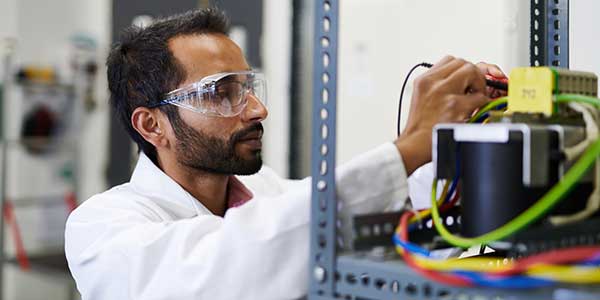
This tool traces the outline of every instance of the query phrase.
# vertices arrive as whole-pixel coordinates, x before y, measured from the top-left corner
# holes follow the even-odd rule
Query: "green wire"
[[[447,230],[441,221],[435,198],[437,190],[436,179],[432,188],[432,209],[433,221],[437,230],[444,239],[451,244],[460,247],[467,248],[474,245],[481,244],[485,244],[502,239],[513,234],[529,224],[535,221],[558,203],[562,198],[580,179],[595,161],[597,156],[600,155],[600,140],[597,140],[589,147],[583,155],[571,168],[556,185],[551,188],[539,201],[514,219],[506,224],[486,234],[473,238],[466,238],[453,235]]]
[[[492,231],[477,237],[471,238],[467,238],[454,235],[448,231],[441,220],[436,200],[437,190],[437,180],[434,179],[432,187],[432,217],[434,225],[441,236],[449,243],[455,246],[466,248],[480,244],[488,244],[491,242],[503,239],[515,233],[540,218],[557,204],[581,178],[589,168],[593,165],[600,153],[600,138],[592,144],[580,158],[561,179],[558,183],[551,188],[541,199],[514,219],[500,227]],[[600,105],[600,99],[578,95],[563,94],[557,95],[556,102],[568,102],[573,101],[590,103],[596,105]]]
[[[600,99],[593,97],[576,94],[560,94],[556,96],[555,102],[558,103],[573,102],[573,101],[577,102],[581,102],[591,104],[597,107],[600,107]]]
[[[572,102],[572,101],[588,103],[596,106],[600,107],[600,99],[593,97],[586,96],[577,94],[557,94],[556,97],[555,102],[558,103]],[[490,102],[479,109],[479,110],[474,116],[469,119],[468,124],[473,122],[492,109],[502,104],[507,104],[508,100],[508,97],[502,97]]]
[[[506,97],[502,97],[488,103],[479,109],[479,111],[473,116],[469,119],[468,123],[472,123],[486,113],[495,107],[508,102],[508,98]]]

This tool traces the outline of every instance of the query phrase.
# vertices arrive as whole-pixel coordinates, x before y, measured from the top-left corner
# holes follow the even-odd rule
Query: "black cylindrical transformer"
[[[461,201],[462,206],[461,227],[461,234],[468,237],[478,236],[489,232],[509,222],[540,199],[559,179],[559,169],[560,159],[556,156],[550,156],[547,162],[548,166],[548,183],[544,186],[528,187],[523,184],[523,137],[520,133],[511,132],[508,143],[478,142],[458,142],[456,149],[460,167]],[[555,208],[554,213],[564,213],[582,208],[592,188],[592,184],[590,182],[577,186],[568,196],[566,202],[573,200],[569,203],[562,203]],[[555,135],[549,142],[549,151],[558,151],[558,139]]]

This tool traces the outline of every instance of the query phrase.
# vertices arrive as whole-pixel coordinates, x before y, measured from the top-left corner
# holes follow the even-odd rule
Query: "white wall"
[[[338,89],[338,161],[344,161],[379,144],[393,140],[396,136],[396,116],[399,93],[405,75],[412,66],[423,61],[433,63],[449,53],[475,62],[484,61],[498,64],[507,72],[515,66],[528,65],[529,1],[517,0],[496,1],[490,0],[464,0],[460,1],[412,0],[346,0],[341,2],[340,15]],[[412,79],[407,86],[403,102],[403,112],[407,112],[410,104]],[[413,80],[421,71],[413,73]],[[404,113],[403,122],[407,119]]]
[[[0,18],[0,39],[7,37],[13,37],[16,32],[17,28],[16,23],[17,25],[17,19],[16,14],[9,13],[16,11],[17,0],[3,0],[0,4],[0,11],[4,13],[2,13],[2,18]]]
[[[281,176],[287,176],[288,172],[289,134],[289,105],[291,46],[291,0],[263,0],[263,33],[261,47],[261,54],[263,58],[264,72],[267,78],[268,104],[269,116],[265,122],[264,151],[265,164],[272,168]]]
[[[17,33],[17,19],[16,14],[9,13],[16,11],[17,0],[4,0],[0,2],[0,57],[4,57],[6,53],[5,44],[7,39],[16,37]],[[2,67],[2,63],[0,63],[0,82],[4,77],[4,68]]]
[[[594,0],[570,0],[570,7],[570,68],[577,70],[590,71],[600,75],[600,20],[597,15],[600,10],[600,1]]]

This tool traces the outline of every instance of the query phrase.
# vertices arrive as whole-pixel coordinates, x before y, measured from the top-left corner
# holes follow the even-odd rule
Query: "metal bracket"
[[[398,222],[405,211],[393,212],[353,216],[353,230],[352,251],[361,251],[370,250],[375,247],[381,246],[386,247],[393,247],[393,237]],[[411,234],[411,242],[422,243],[431,243],[434,238],[438,235],[430,220],[417,222],[419,229]],[[454,207],[446,212],[442,218],[446,224],[446,228],[451,232],[456,233],[460,233],[460,207]],[[449,217],[453,221],[448,221]]]
[[[553,66],[565,68],[569,68],[569,0],[531,0],[530,45],[530,66]]]
[[[337,64],[338,14],[339,4],[337,0],[322,0],[315,3],[314,33],[315,37],[313,64],[313,102],[312,157],[311,173],[312,178],[311,215],[312,219],[311,226],[310,276],[309,299],[335,298],[335,282],[337,246],[336,242],[337,204],[335,190],[336,134]]]

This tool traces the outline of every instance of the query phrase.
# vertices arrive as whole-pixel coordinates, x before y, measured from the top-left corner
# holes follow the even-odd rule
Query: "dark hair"
[[[111,105],[125,129],[141,150],[156,163],[157,155],[155,147],[144,139],[131,125],[131,117],[134,110],[138,107],[145,107],[156,101],[160,101],[164,94],[176,88],[186,77],[186,71],[173,55],[168,46],[168,42],[173,38],[180,36],[212,33],[221,34],[227,34],[229,27],[229,21],[223,12],[215,8],[205,8],[184,13],[157,20],[148,27],[131,26],[122,31],[119,41],[113,45],[107,59],[107,74]],[[171,105],[159,107],[168,117],[171,122],[173,118],[178,118],[177,110]]]

